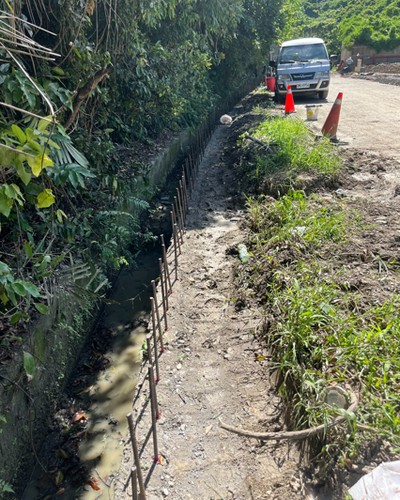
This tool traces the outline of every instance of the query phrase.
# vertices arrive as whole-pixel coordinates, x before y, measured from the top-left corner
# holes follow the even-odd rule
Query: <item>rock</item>
[[[162,497],[166,497],[170,494],[169,493],[168,489],[164,488],[161,490],[162,495],[164,496]]]

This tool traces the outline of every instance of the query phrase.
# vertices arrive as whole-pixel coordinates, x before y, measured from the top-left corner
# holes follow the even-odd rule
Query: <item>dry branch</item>
[[[92,77],[89,80],[82,88],[78,90],[77,94],[74,100],[73,109],[64,126],[65,130],[68,130],[74,122],[79,111],[81,106],[85,100],[108,75],[111,67],[107,67],[100,70]]]
[[[299,440],[308,438],[327,431],[330,428],[342,423],[346,420],[346,416],[338,416],[328,423],[306,429],[295,431],[264,432],[256,432],[231,426],[223,422],[219,419],[220,426],[224,429],[239,435],[257,439],[265,441],[270,440],[275,440],[279,441],[286,440]],[[349,407],[346,411],[349,412],[354,412],[358,405],[358,397],[353,393],[351,393],[351,403]]]

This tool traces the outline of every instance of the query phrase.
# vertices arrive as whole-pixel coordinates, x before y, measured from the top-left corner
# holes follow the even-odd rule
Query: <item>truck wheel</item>
[[[320,100],[326,99],[328,95],[328,91],[322,91],[318,93],[318,96]]]

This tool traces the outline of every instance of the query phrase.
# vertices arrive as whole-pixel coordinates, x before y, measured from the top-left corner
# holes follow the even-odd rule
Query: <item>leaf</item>
[[[11,130],[14,136],[18,139],[21,144],[24,144],[26,141],[26,136],[22,129],[18,126],[18,125],[15,124],[11,125]]]
[[[21,318],[22,318],[23,314],[21,311],[18,311],[11,316],[10,320],[10,324],[14,325],[18,323]]]
[[[31,354],[25,351],[23,353],[23,363],[24,369],[28,378],[28,382],[32,380],[36,373],[37,369],[36,361],[35,360]]]
[[[55,198],[53,194],[51,189],[45,189],[37,196],[37,200],[36,207],[40,209],[41,208],[47,208],[54,204],[55,200]]]
[[[55,482],[57,486],[58,486],[62,483],[64,479],[64,475],[62,471],[58,470],[55,476]]]
[[[27,281],[24,281],[22,282],[25,289],[31,296],[36,298],[41,296],[40,292],[37,286]]]
[[[24,245],[25,253],[28,258],[32,258],[33,254],[32,247],[30,243],[29,242],[25,242]]]
[[[92,478],[86,483],[91,486],[93,490],[98,491],[100,490],[100,488],[96,483],[98,482],[93,478]]]
[[[8,218],[10,214],[13,203],[11,199],[6,198],[4,192],[2,193],[0,190],[0,214],[2,214],[6,217]]]
[[[44,315],[48,315],[49,313],[49,309],[45,304],[39,303],[34,303],[35,308],[39,311],[38,312]]]
[[[27,157],[27,160],[28,164],[31,168],[32,172],[35,177],[38,177],[43,169],[48,167],[52,167],[54,164],[52,160],[45,154],[41,154],[34,157],[30,156]]]
[[[56,216],[59,223],[62,224],[64,218],[67,219],[67,215],[60,209],[59,208],[56,212]]]
[[[20,280],[15,280],[11,285],[14,292],[18,295],[22,297],[24,297],[27,295],[27,291],[24,286],[23,282]]]
[[[52,120],[51,116],[48,116],[43,119],[39,120],[37,127],[38,130],[42,132],[46,130],[49,125],[51,125],[52,121]]]
[[[17,173],[20,179],[21,179],[25,186],[27,186],[31,180],[32,177],[30,173],[26,170],[22,164],[20,164],[16,166]]]

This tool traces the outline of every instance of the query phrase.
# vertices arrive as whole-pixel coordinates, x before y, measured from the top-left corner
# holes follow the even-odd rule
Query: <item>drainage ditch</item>
[[[138,256],[136,269],[121,272],[95,331],[86,344],[63,401],[54,417],[51,431],[37,459],[37,464],[21,497],[22,500],[48,500],[52,498],[93,500],[99,497],[100,490],[107,489],[108,498],[114,498],[114,488],[120,479],[117,474],[122,459],[123,443],[128,433],[127,415],[131,412],[135,398],[149,378],[143,371],[143,358],[156,366],[163,349],[162,336],[167,327],[168,294],[172,293],[172,285],[177,276],[180,247],[183,243],[184,223],[190,194],[204,150],[214,128],[216,112],[214,112],[204,126],[198,130],[194,143],[187,156],[178,167],[179,175],[172,180],[175,190],[160,198],[158,223],[170,227],[160,236],[161,244],[149,248]],[[153,315],[152,331],[149,331],[149,319]],[[141,468],[138,462],[134,471]],[[160,212],[164,214],[160,223]]]

